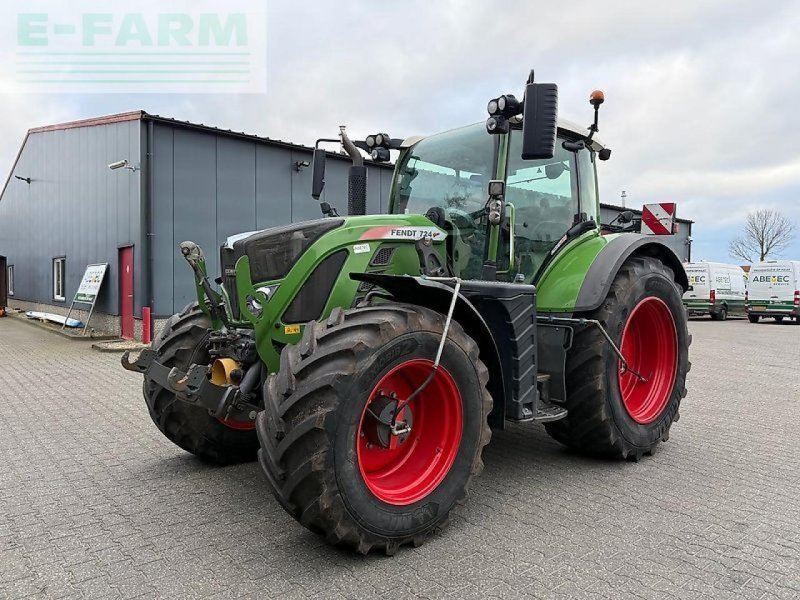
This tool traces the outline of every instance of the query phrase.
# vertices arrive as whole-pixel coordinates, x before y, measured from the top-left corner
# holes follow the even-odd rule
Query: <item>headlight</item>
[[[263,286],[256,289],[256,295],[248,295],[246,298],[246,303],[249,311],[256,317],[260,317],[263,310],[263,302],[268,302],[272,296],[279,287],[279,284],[269,286]]]
[[[498,101],[496,100],[492,100],[488,103],[487,108],[487,112],[491,115],[495,115],[498,111]]]

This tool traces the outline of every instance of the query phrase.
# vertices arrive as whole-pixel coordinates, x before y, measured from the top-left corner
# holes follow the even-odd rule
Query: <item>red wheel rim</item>
[[[624,327],[620,349],[629,366],[628,370],[619,360],[618,379],[620,391],[625,408],[632,419],[641,424],[651,423],[660,416],[668,403],[672,391],[678,360],[678,346],[676,325],[670,309],[664,301],[656,297],[649,297],[640,301],[631,312]],[[642,376],[647,381],[641,381],[633,372]]]
[[[361,475],[370,492],[383,502],[394,505],[407,505],[418,501],[430,494],[442,481],[450,470],[458,452],[462,435],[463,417],[462,400],[457,386],[451,375],[440,365],[432,381],[402,410],[397,421],[410,421],[411,431],[404,436],[395,436],[388,433],[388,427],[380,424],[369,410],[377,415],[391,413],[398,400],[403,401],[429,377],[433,364],[431,360],[416,359],[404,362],[390,370],[378,383],[372,391],[361,415],[357,445],[357,459]],[[384,443],[388,437],[388,448]]]
[[[223,419],[221,418],[217,418],[218,421],[231,429],[238,430],[251,430],[255,429],[255,421],[239,421],[228,418]]]

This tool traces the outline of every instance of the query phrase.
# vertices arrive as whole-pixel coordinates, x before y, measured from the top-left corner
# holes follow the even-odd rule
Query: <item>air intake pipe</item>
[[[340,134],[342,146],[351,159],[353,163],[349,170],[348,181],[348,215],[366,215],[367,188],[367,170],[363,163],[363,158],[357,147],[348,137],[345,130],[345,126],[340,126]]]

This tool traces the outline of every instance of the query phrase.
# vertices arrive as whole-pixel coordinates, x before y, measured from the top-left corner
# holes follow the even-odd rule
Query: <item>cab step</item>
[[[533,420],[542,423],[556,421],[565,418],[568,413],[567,409],[553,404],[545,403],[541,403]]]

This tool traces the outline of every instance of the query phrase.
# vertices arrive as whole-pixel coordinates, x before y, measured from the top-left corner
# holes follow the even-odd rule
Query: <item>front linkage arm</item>
[[[220,302],[220,297],[212,288],[207,275],[204,255],[200,246],[191,241],[185,241],[179,244],[181,253],[194,272],[196,284],[204,294],[208,301],[208,310],[213,321],[225,323],[226,327],[229,323],[226,311]]]

